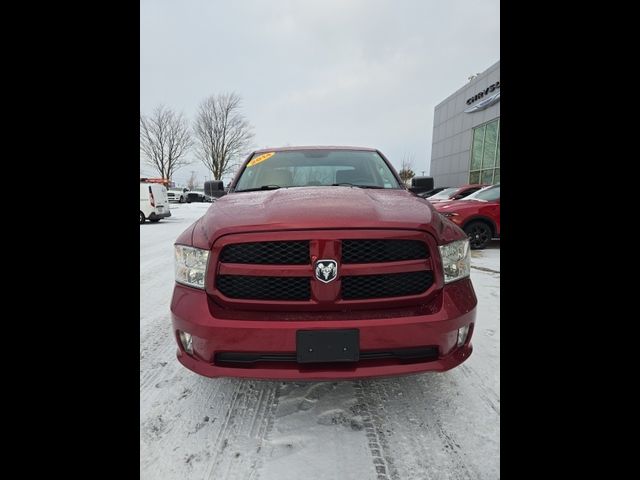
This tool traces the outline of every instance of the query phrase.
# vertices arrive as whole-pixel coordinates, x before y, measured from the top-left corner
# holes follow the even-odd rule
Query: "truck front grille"
[[[364,309],[391,306],[391,299],[402,299],[402,306],[422,305],[435,281],[432,251],[436,249],[435,243],[425,233],[372,230],[359,233],[370,237],[365,239],[353,238],[354,233],[328,230],[290,234],[284,232],[274,233],[274,240],[262,242],[253,240],[260,234],[242,234],[224,240],[214,251],[212,271],[216,271],[211,292],[224,307],[258,309],[261,305],[250,301],[261,300],[279,302],[284,311],[306,311],[325,310],[344,311],[350,308]],[[313,262],[317,259],[334,259],[338,265],[338,277],[331,282],[325,283],[317,279]],[[375,303],[366,303],[361,300],[371,300]]]
[[[414,240],[393,240],[377,239],[369,240],[356,239],[342,241],[342,264],[363,263],[373,263],[399,261],[428,258],[428,250],[425,242]]]
[[[431,271],[419,271],[415,272],[411,272],[392,274],[375,275],[347,276],[342,279],[342,299],[356,299],[379,298],[396,297],[412,295],[418,295],[425,292],[433,283],[433,275]]]
[[[268,300],[305,301],[309,300],[310,296],[310,278],[306,277],[251,276],[239,275],[219,275],[217,278],[217,286],[218,290],[228,297],[233,298]]]
[[[310,263],[309,246],[309,241],[276,241],[274,242],[261,242],[243,243],[228,245],[223,249],[220,258],[220,262],[230,263],[253,264],[271,264],[294,265],[306,264]]]

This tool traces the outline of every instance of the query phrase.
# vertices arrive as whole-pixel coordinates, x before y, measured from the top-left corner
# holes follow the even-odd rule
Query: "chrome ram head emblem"
[[[328,283],[334,280],[337,276],[338,271],[337,264],[335,260],[326,259],[316,261],[315,274],[316,278],[321,282]]]

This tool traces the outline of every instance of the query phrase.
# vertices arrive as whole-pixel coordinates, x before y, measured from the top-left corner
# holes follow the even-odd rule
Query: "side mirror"
[[[417,177],[413,177],[411,181],[411,187],[418,187],[423,188],[426,190],[432,190],[434,187],[434,182],[433,177],[427,176],[421,176]]]
[[[212,181],[204,181],[204,189],[205,195],[208,195],[212,197],[219,197],[224,191],[224,185],[223,181],[217,180]]]
[[[418,177],[413,177],[411,180],[411,187],[409,187],[409,190],[414,193],[419,193],[429,191],[434,189],[434,181],[433,177],[423,176]]]

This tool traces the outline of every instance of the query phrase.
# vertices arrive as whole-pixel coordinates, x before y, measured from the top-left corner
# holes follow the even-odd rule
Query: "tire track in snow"
[[[169,316],[166,314],[161,317],[164,321],[162,326],[148,326],[141,331],[140,368],[140,391],[142,397],[146,391],[153,391],[153,387],[159,382],[168,382],[171,378],[162,378],[167,375],[168,371],[176,371],[178,366],[178,361],[176,357],[177,346],[172,331]]]
[[[472,386],[478,390],[478,395],[484,403],[498,415],[500,415],[500,401],[496,392],[486,385],[482,377],[471,367],[466,364],[462,364],[458,369],[460,373],[470,380]]]
[[[250,468],[249,480],[258,480],[263,464],[264,455],[262,455],[264,444],[269,438],[273,429],[278,404],[280,388],[279,385],[275,385],[274,388],[269,389],[265,395],[266,399],[262,403],[264,406],[262,416],[257,418],[261,418],[261,422],[254,421],[252,427],[252,436],[258,440],[255,452],[257,459]]]
[[[261,453],[263,442],[271,430],[277,404],[278,383],[270,382],[243,380],[233,380],[236,384],[233,399],[227,411],[225,419],[212,448],[211,457],[205,478],[213,480],[221,480],[238,478],[238,472],[251,473],[253,478],[258,475],[261,464]]]
[[[437,394],[443,382],[432,378],[426,391],[421,386],[421,375],[413,375],[398,378],[362,381],[362,394],[367,400],[377,435],[380,439],[381,452],[389,467],[389,478],[393,479],[418,478],[428,480],[439,480],[443,479],[460,480],[478,479],[482,477],[467,460],[464,451],[454,436],[440,419],[440,407],[449,407],[430,392],[435,389]],[[379,476],[380,480],[387,479],[383,476]]]
[[[226,382],[234,384],[231,402],[225,414],[225,417],[213,443],[213,448],[211,449],[212,459],[209,464],[209,467],[205,478],[213,478],[212,474],[216,466],[220,462],[219,458],[224,451],[228,444],[227,433],[230,426],[235,418],[236,412],[235,408],[241,388],[243,387],[244,382],[240,380],[229,380],[225,379]]]
[[[140,391],[141,395],[145,392],[164,382],[166,385],[172,378],[164,378],[167,374],[167,367],[170,366],[169,370],[175,371],[177,366],[175,362],[179,361],[175,357],[176,347],[171,344],[169,345],[154,341],[153,346],[154,348],[152,353],[146,349],[144,358],[141,358],[140,377]]]
[[[463,446],[461,441],[467,433],[458,420],[460,407],[459,402],[461,398],[471,398],[465,385],[459,382],[454,372],[442,373],[429,373],[416,376],[410,388],[411,394],[424,399],[424,410],[418,407],[423,403],[419,402],[415,411],[419,419],[429,419],[429,424],[440,440],[452,469],[447,476],[439,478],[464,479],[476,479],[491,478],[484,475],[471,457],[475,452],[467,447]],[[466,414],[476,414],[469,411],[469,405],[465,403],[462,408]],[[455,397],[451,392],[456,392]]]
[[[370,402],[379,398],[382,396],[378,390],[377,386],[368,381],[356,381],[354,386],[358,403],[355,407],[354,413],[361,414],[374,467],[377,475],[377,480],[399,479],[398,473],[393,461],[387,439],[383,428],[381,428],[381,420],[379,416],[371,412],[377,407]]]

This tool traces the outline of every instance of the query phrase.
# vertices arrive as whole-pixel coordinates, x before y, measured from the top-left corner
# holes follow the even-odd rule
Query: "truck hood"
[[[192,244],[197,247],[210,249],[216,239],[224,235],[260,231],[271,231],[313,229],[360,228],[379,229],[407,229],[428,231],[434,235],[438,243],[455,240],[465,234],[456,226],[436,213],[428,201],[404,190],[390,189],[367,189],[340,186],[336,187],[295,187],[264,191],[228,194],[215,202],[203,217],[196,222],[193,229]]]

